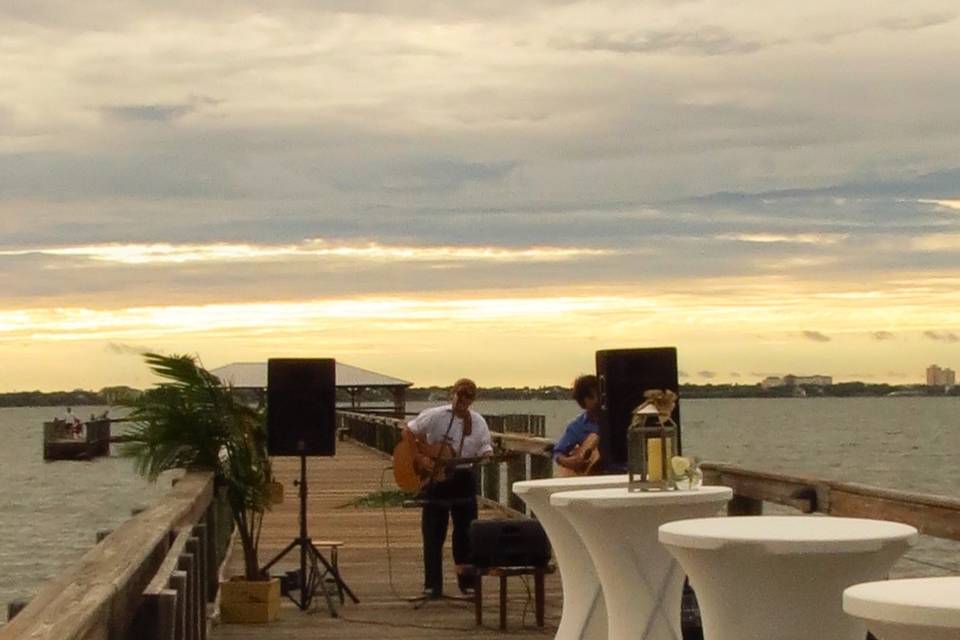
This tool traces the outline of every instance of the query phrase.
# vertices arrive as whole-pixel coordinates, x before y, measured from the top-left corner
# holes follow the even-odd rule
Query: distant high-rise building
[[[935,364],[928,367],[926,371],[927,386],[954,386],[956,383],[956,375],[955,371],[949,368],[942,368]]]

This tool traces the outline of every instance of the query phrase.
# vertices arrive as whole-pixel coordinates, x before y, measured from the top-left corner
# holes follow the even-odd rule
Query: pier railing
[[[191,473],[176,481],[171,490],[154,505],[132,517],[106,536],[77,562],[49,581],[11,621],[0,629],[0,640],[111,640],[124,639],[203,640],[206,636],[207,604],[215,600],[219,583],[219,568],[228,548],[232,525],[229,509],[215,493],[212,473]]]
[[[730,486],[735,493],[728,509],[730,515],[762,515],[764,502],[787,506],[804,513],[818,513],[835,516],[869,518],[901,522],[916,527],[922,534],[938,538],[960,541],[960,499],[921,493],[881,488],[855,483],[810,478],[759,471],[733,465],[717,463],[703,463],[704,484]],[[551,477],[553,470],[551,456],[553,441],[547,438],[519,433],[492,433],[495,445],[500,449],[521,454],[516,460],[500,465],[487,465],[482,468],[478,494],[520,513],[526,512],[522,501],[509,491],[514,481]],[[348,412],[338,412],[339,427],[356,440],[388,454],[398,441],[403,420]],[[484,416],[493,429],[498,423],[498,416]]]
[[[874,487],[863,484],[815,479],[757,471],[727,464],[707,463],[702,465],[705,484],[730,486],[734,492],[734,497],[729,506],[730,515],[760,515],[763,511],[763,503],[768,502],[792,507],[804,513],[820,513],[834,516],[867,518],[900,522],[916,527],[922,534],[949,540],[960,540],[960,499],[943,496]]]
[[[501,451],[516,453],[516,457],[504,463],[481,466],[478,476],[478,495],[518,513],[525,513],[525,504],[509,490],[514,482],[529,479],[548,478],[552,476],[552,456],[553,440],[543,437],[545,430],[545,417],[537,415],[523,416],[511,415],[507,416],[485,416],[496,448]],[[355,440],[387,454],[391,453],[398,441],[405,421],[400,419],[354,412],[337,411],[338,428]]]

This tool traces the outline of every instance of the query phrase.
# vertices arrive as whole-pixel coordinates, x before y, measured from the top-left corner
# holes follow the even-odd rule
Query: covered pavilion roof
[[[366,388],[389,387],[395,388],[400,387],[404,388],[412,386],[412,382],[336,361],[336,387],[345,389],[361,387]],[[267,385],[267,362],[241,362],[228,364],[210,371],[225,383],[237,388],[265,389]]]

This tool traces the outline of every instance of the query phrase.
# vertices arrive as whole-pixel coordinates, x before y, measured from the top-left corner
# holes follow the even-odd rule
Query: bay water
[[[681,400],[684,453],[706,460],[739,464],[760,470],[865,483],[883,487],[955,496],[960,495],[960,398],[830,398]],[[42,584],[93,546],[97,530],[114,528],[128,517],[132,508],[148,506],[167,490],[169,482],[149,483],[136,475],[130,460],[114,456],[88,462],[42,461],[42,422],[63,415],[63,408],[0,408],[0,607],[15,598],[30,598]],[[579,409],[573,401],[488,401],[481,398],[474,408],[488,414],[527,413],[546,415],[548,437],[557,438]],[[897,575],[924,575],[960,572],[960,544],[926,539],[898,566]],[[103,411],[106,407],[82,407],[75,411],[82,417]],[[410,412],[430,406],[426,403],[408,403]]]

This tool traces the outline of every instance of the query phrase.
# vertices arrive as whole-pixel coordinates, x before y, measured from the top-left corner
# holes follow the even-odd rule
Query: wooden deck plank
[[[309,532],[313,540],[344,540],[339,556],[342,576],[362,602],[357,606],[349,602],[339,609],[340,618],[329,618],[322,596],[317,598],[313,611],[301,612],[286,598],[278,621],[267,625],[218,625],[210,640],[277,640],[310,638],[316,640],[388,640],[392,638],[441,638],[455,640],[503,634],[497,627],[499,596],[496,579],[487,579],[484,584],[484,627],[475,627],[472,602],[432,601],[418,611],[402,598],[419,594],[422,588],[422,565],[419,509],[388,508],[386,512],[393,579],[390,585],[383,509],[344,506],[353,500],[376,490],[394,488],[388,458],[350,441],[339,443],[335,458],[308,458],[309,498],[308,502]],[[519,578],[510,579],[507,634],[520,638],[548,638],[554,635],[560,615],[561,596],[559,575],[546,577],[546,627],[538,629],[535,623],[532,579],[528,579],[529,593]],[[274,458],[274,473],[286,486],[285,502],[266,515],[261,541],[261,562],[267,561],[298,534],[298,500],[292,482],[299,474],[298,458]],[[448,538],[445,554],[445,593],[458,595]],[[292,553],[272,572],[277,573],[298,567],[299,557]],[[242,572],[241,553],[236,548],[230,565],[233,572]],[[481,518],[502,517],[495,509],[481,509]]]

